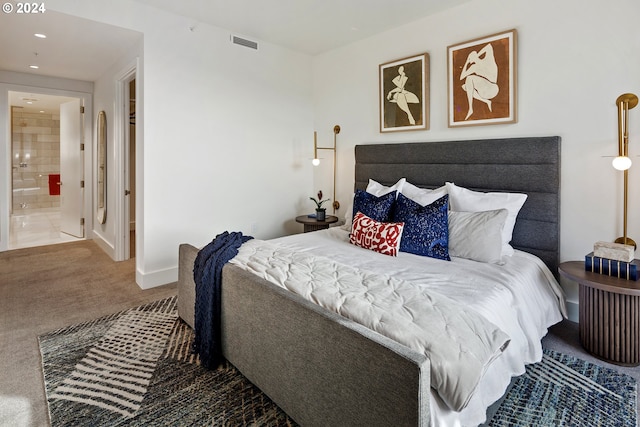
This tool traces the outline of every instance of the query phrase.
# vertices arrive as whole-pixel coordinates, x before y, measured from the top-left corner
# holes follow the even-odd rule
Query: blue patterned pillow
[[[448,246],[448,195],[443,196],[425,207],[398,193],[392,221],[405,223],[400,246],[400,251],[449,261]]]
[[[359,212],[379,222],[390,222],[393,208],[397,193],[395,190],[382,196],[378,197],[362,190],[357,190],[354,197],[353,216]]]

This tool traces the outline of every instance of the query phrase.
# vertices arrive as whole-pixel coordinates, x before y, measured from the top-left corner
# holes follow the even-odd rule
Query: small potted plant
[[[323,194],[321,190],[317,192],[317,199],[313,197],[310,197],[310,201],[311,199],[316,205],[316,219],[319,221],[324,221],[326,218],[326,209],[322,207],[323,203],[329,200],[329,199],[322,200]]]

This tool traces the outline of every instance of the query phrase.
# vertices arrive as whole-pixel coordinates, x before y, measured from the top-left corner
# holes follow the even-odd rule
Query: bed
[[[388,190],[395,185],[410,183],[412,190],[432,196],[445,189],[452,210],[456,193],[460,215],[466,215],[462,196],[490,192],[504,195],[527,194],[518,211],[510,242],[513,253],[507,256],[498,249],[499,261],[472,259],[488,252],[465,254],[466,245],[447,261],[404,252],[391,257],[351,244],[349,226],[242,245],[240,254],[223,269],[222,300],[222,354],[301,425],[476,425],[484,421],[486,409],[504,393],[512,376],[523,374],[525,365],[540,360],[542,353],[540,342],[548,327],[562,319],[564,299],[555,279],[559,257],[559,195],[560,137],[532,137],[524,138],[365,145],[355,146],[355,181],[356,203],[363,190]],[[375,302],[363,310],[373,312],[377,321],[368,324],[358,317],[358,299],[345,299],[343,293],[335,313],[325,296],[338,292],[330,286],[316,289],[297,288],[296,282],[318,282],[319,273],[309,272],[311,263],[354,285],[348,295],[360,292],[366,300],[370,292],[354,290],[362,283],[383,278],[377,289],[392,287],[401,300],[414,300],[414,294],[436,295],[434,306],[453,311],[463,306],[462,323],[488,323],[481,331],[492,346],[474,384],[461,396],[449,397],[448,390],[457,379],[441,373],[442,358],[436,347],[423,351],[430,344],[413,345],[417,338],[406,334],[414,325],[399,323],[401,333],[388,332],[387,324],[396,322],[396,317],[385,319],[385,307]],[[195,293],[193,266],[198,249],[186,243],[180,246],[178,300],[180,316],[193,327]],[[416,275],[416,264],[438,279],[423,287],[423,278]],[[294,265],[295,270],[277,271],[264,259],[275,259],[280,264]],[[506,218],[509,213],[497,208],[491,218]],[[289,281],[294,275],[308,280]],[[393,259],[394,267],[386,266],[387,259]],[[456,277],[449,275],[455,263]],[[408,303],[399,310],[411,311]]]

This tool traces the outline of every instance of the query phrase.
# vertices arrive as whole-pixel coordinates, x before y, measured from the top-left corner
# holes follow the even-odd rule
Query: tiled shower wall
[[[12,107],[12,210],[14,214],[24,212],[28,209],[60,207],[60,195],[50,195],[49,184],[49,174],[60,174],[60,116],[52,114],[23,112],[21,108]]]

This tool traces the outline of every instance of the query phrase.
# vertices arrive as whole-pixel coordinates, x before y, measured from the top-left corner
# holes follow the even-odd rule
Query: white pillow
[[[527,195],[520,193],[507,193],[495,192],[487,193],[474,191],[461,187],[449,182],[445,183],[449,197],[449,208],[453,211],[477,212],[501,209],[508,209],[508,215],[502,233],[502,256],[510,256],[514,253],[513,249],[509,244],[512,238],[512,235],[518,213],[527,199]]]
[[[400,178],[393,186],[389,187],[379,183],[377,181],[370,179],[366,188],[366,192],[375,196],[379,197],[389,193],[395,190],[399,193],[401,192],[404,184],[405,184],[406,180],[405,178]]]
[[[449,237],[448,246],[449,256],[464,258],[482,262],[498,264],[502,264],[502,234],[508,214],[507,208],[489,211],[477,212],[464,212],[450,211],[448,217]]]
[[[412,184],[407,181],[406,180],[400,192],[405,196],[417,203],[423,206],[429,205],[437,200],[448,193],[445,185],[436,189],[428,189],[420,188]]]

